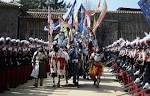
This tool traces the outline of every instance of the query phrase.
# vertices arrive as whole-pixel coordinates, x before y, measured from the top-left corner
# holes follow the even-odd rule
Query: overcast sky
[[[137,5],[138,1],[141,1],[139,0],[107,0],[108,2],[108,10],[115,10],[119,7],[124,7],[135,8],[139,8],[138,3]],[[97,6],[98,0],[88,0],[86,1],[88,1],[88,4],[90,8],[94,9],[95,6]],[[79,2],[85,2],[86,0],[77,0]],[[1,0],[4,1],[9,2],[13,0]],[[64,1],[68,2],[71,0],[66,0]]]

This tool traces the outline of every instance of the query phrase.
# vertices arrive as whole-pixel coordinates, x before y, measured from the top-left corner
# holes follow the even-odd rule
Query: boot
[[[38,85],[38,79],[35,79],[35,83],[32,85],[35,86],[37,89]]]
[[[40,78],[40,86],[43,86],[43,78]]]
[[[32,86],[36,86],[34,87],[38,88],[38,83],[36,83]]]

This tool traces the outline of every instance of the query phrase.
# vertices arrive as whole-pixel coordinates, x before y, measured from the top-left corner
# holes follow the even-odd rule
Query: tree
[[[46,3],[45,5],[46,0],[19,0],[21,1],[17,1],[25,7],[29,9],[40,9],[38,8],[43,9],[44,9],[45,6],[46,8]]]
[[[50,0],[50,7],[54,9],[65,8],[66,6],[66,5],[63,0],[60,2],[57,1],[59,0]]]
[[[25,7],[29,9],[40,9],[38,8],[42,9],[46,9],[48,7],[47,0],[19,0],[21,1],[17,1]],[[51,8],[55,9],[64,8],[66,7],[66,5],[63,0],[60,2],[57,1],[59,0],[50,0],[50,4]]]

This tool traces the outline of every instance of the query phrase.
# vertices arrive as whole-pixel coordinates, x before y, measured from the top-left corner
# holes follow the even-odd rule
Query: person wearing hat
[[[43,86],[43,81],[45,77],[46,79],[46,72],[45,68],[46,70],[45,66],[46,62],[45,64],[47,56],[47,55],[43,47],[42,46],[40,47],[39,48],[34,54],[32,59],[32,63],[33,69],[31,75],[34,79],[35,78],[34,86],[37,87],[38,87],[38,81],[40,78],[40,86]]]
[[[12,49],[11,44],[11,38],[10,37],[6,37],[5,41],[5,45],[3,49],[4,51],[4,55],[6,67],[5,71],[6,73],[5,78],[6,76],[5,81],[5,85],[6,83],[5,88],[7,90],[9,90],[10,86],[10,82],[11,80],[10,75],[11,77],[10,73],[11,75],[11,67],[10,67],[12,63],[11,60],[11,53]]]
[[[4,92],[6,86],[5,85],[5,71],[6,67],[4,55],[4,49],[3,51],[5,40],[2,36],[0,39],[0,59],[1,57],[0,62],[0,93],[3,92]]]
[[[10,64],[11,69],[11,73],[10,77],[11,77],[10,87],[14,88],[17,87],[17,81],[16,83],[17,79],[16,81],[17,77],[17,54],[16,45],[16,41],[17,40],[13,39],[11,41],[11,50],[10,54],[11,60],[11,66]]]

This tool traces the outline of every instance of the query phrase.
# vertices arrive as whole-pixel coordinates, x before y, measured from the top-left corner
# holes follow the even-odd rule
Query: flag
[[[101,0],[98,0],[98,10],[100,8]]]
[[[84,33],[88,31],[87,26],[88,28],[87,16],[85,16],[83,26],[83,31]]]
[[[73,17],[74,19],[74,24],[77,28],[78,24],[78,13],[80,8],[82,4],[83,3],[79,2],[75,5]]]
[[[96,25],[96,17],[94,15],[93,26],[93,30]]]
[[[51,43],[52,45],[52,34],[53,30],[51,26],[53,22],[51,18],[50,6],[49,8],[48,6],[48,43],[49,41],[48,45],[49,51],[52,47]]]
[[[90,29],[91,26],[91,17],[90,16],[86,16],[87,18],[87,24]]]
[[[49,30],[45,25],[44,30],[45,31],[49,31]]]
[[[71,29],[72,29],[74,24],[73,20],[74,22],[73,15],[74,14],[72,14],[69,19],[68,24],[69,24]]]
[[[98,0],[97,12],[98,11],[100,10],[101,0]]]
[[[63,15],[63,19],[66,20],[69,16],[70,15],[71,15],[76,3],[76,0],[74,0],[71,7],[69,8],[67,12]]]
[[[79,20],[78,26],[78,30],[76,31],[81,32],[83,31],[84,16],[84,9],[83,11],[82,7],[80,7],[79,15],[79,19],[78,22]]]
[[[87,27],[88,27],[87,21],[87,17],[85,15],[84,22],[84,26]]]
[[[98,27],[102,22],[105,16],[106,16],[107,8],[107,4],[106,0],[104,2],[104,4],[102,10],[102,12],[101,12],[99,17],[96,23],[96,25],[93,30],[93,31],[95,35],[95,32]]]
[[[87,27],[90,27],[91,25],[91,20],[90,16],[92,16],[96,13],[95,12],[91,13],[88,12],[88,9],[87,11],[83,5],[81,5],[81,7],[84,12],[85,17],[87,21]],[[94,13],[94,14],[93,15],[93,13]]]
[[[143,14],[146,18],[149,25],[150,23],[150,1],[148,0],[140,0],[138,3],[138,4],[143,12]]]
[[[81,6],[84,11],[86,16],[92,16],[97,12],[92,11],[88,11],[83,5],[83,3]]]

